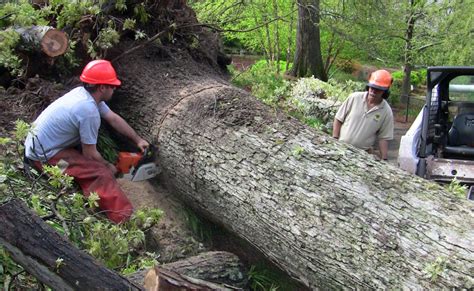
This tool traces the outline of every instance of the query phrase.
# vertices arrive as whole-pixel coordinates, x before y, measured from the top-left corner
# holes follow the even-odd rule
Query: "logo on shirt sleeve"
[[[374,115],[374,121],[378,122],[379,120],[380,122],[381,117],[382,116],[378,113]]]

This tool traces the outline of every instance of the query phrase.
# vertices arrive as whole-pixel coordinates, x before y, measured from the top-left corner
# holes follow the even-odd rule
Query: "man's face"
[[[369,87],[368,96],[369,100],[375,103],[379,103],[382,102],[383,98],[384,97],[382,97],[385,91],[383,90],[378,89],[371,87]]]
[[[109,85],[102,85],[101,87],[102,93],[102,100],[104,101],[108,101],[112,99],[112,96],[116,87],[117,86]]]

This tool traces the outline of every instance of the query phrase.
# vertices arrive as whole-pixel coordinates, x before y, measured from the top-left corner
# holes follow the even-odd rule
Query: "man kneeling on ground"
[[[85,196],[89,196],[91,192],[96,192],[100,197],[99,206],[113,222],[118,223],[128,220],[133,212],[132,205],[115,180],[116,167],[105,160],[97,150],[96,146],[100,124],[102,118],[116,130],[134,142],[142,151],[149,146],[148,142],[139,136],[126,121],[108,107],[104,101],[110,101],[116,87],[120,86],[121,82],[117,77],[115,70],[109,61],[103,60],[94,60],[87,64],[80,77],[83,85],[72,90],[49,105],[33,123],[33,130],[27,137],[25,143],[25,155],[37,168],[41,169],[43,164],[56,165],[66,174],[73,177],[80,186]]]

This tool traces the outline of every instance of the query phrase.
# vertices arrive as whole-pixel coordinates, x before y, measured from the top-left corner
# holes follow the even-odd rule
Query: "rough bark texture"
[[[175,272],[185,276],[220,284],[225,284],[240,288],[244,288],[247,284],[247,279],[245,275],[245,271],[242,264],[237,256],[231,253],[225,252],[207,252],[185,259],[159,266],[159,269],[163,269]],[[135,273],[128,278],[139,284],[144,285],[145,276],[151,271],[149,270],[144,270]],[[149,276],[153,276],[151,273]]]
[[[163,49],[149,48],[144,55],[132,54],[116,63],[123,85],[115,97],[120,113],[144,135],[159,145],[159,162],[163,169],[162,180],[191,206],[223,225],[248,241],[290,274],[311,288],[432,288],[473,288],[474,258],[473,202],[455,198],[434,184],[408,174],[388,164],[377,161],[365,152],[339,142],[320,132],[313,130],[259,102],[247,93],[231,86],[211,68],[193,60],[184,50],[168,48],[169,56],[162,55]]]
[[[327,82],[328,78],[323,63],[321,50],[320,31],[319,25],[320,23],[320,0],[298,0],[298,20],[295,55],[292,68],[289,73],[290,75],[300,77],[305,77],[313,75],[316,79],[317,78]]]
[[[92,257],[80,251],[47,225],[20,200],[11,200],[0,206],[0,243],[12,256],[15,261],[23,267],[26,271],[34,276],[40,281],[55,290],[141,290],[141,287],[132,283],[125,278],[101,265]]]
[[[242,289],[229,286],[220,285],[210,282],[186,276],[170,270],[155,267],[148,272],[145,278],[145,285],[146,290],[152,291],[193,290],[242,290]]]

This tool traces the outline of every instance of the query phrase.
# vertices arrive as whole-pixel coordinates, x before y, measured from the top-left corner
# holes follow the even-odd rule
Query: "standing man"
[[[386,100],[389,95],[389,89],[393,80],[391,74],[385,70],[377,70],[370,75],[365,92],[356,92],[351,94],[348,98],[341,106],[336,114],[333,124],[333,137],[362,149],[372,152],[374,144],[378,140],[380,154],[380,158],[384,160],[388,160],[388,141],[393,139],[394,122],[391,108]]]
[[[133,207],[117,183],[114,176],[117,170],[115,166],[105,160],[97,150],[96,146],[100,124],[102,118],[116,130],[131,140],[142,150],[148,147],[148,143],[135,132],[126,121],[108,107],[105,102],[111,99],[115,89],[121,84],[111,63],[105,60],[95,60],[88,63],[80,76],[83,86],[75,88],[49,105],[33,123],[33,130],[27,137],[25,143],[25,156],[41,169],[43,163],[58,166],[63,172],[73,177],[82,189],[85,196],[89,196],[91,192],[96,192],[100,197],[99,206],[113,222],[118,223],[128,220],[133,212]]]

